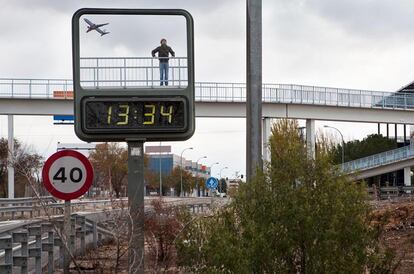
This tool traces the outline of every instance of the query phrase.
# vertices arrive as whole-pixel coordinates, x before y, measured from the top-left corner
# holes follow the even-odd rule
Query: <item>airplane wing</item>
[[[89,20],[85,18],[84,17],[84,21],[90,26],[91,26],[95,25]]]
[[[107,33],[103,31],[99,28],[96,28],[95,30],[102,35],[105,35]]]
[[[109,24],[110,23],[106,23],[102,24],[97,24],[96,27],[101,27]]]

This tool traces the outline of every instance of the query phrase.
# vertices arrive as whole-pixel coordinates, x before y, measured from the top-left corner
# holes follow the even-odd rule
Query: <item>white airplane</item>
[[[104,26],[109,24],[110,23],[99,24],[95,24],[93,23],[89,20],[85,18],[84,20],[88,25],[86,33],[87,31],[87,33],[93,30],[95,30],[103,36],[104,35],[108,34],[110,33],[105,30],[101,30],[100,27]]]

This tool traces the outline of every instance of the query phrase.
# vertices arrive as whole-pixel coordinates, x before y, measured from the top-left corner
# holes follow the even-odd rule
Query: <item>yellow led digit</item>
[[[112,107],[111,105],[108,109],[107,123],[110,124],[111,120],[112,112]]]
[[[117,122],[117,125],[126,125],[128,124],[129,110],[129,105],[125,104],[126,105],[119,105],[120,112],[118,114],[119,117],[124,119],[121,121]],[[124,110],[122,113],[121,110]]]
[[[160,113],[163,117],[164,116],[168,117],[168,123],[171,124],[172,122],[172,113],[173,109],[172,105],[167,108],[168,110],[168,112],[165,112],[164,110],[164,106],[161,106],[161,110]]]
[[[151,104],[150,104],[143,106],[147,109],[148,109],[152,110],[149,112],[145,112],[144,115],[146,117],[150,117],[150,120],[148,121],[144,121],[143,124],[146,125],[150,125],[154,124],[155,116],[155,112],[156,108],[155,105]]]

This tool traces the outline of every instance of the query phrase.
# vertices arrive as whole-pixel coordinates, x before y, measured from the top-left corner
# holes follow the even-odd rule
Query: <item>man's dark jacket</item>
[[[158,57],[169,57],[169,52],[174,58],[175,56],[175,52],[169,46],[165,45],[160,45],[162,46],[159,46],[152,51],[152,56],[155,57],[155,53],[159,52],[158,53]],[[158,61],[163,62],[168,62],[169,58],[162,58]]]

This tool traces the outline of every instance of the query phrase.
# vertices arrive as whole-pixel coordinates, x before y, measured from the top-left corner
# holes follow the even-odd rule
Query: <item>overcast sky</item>
[[[361,89],[393,91],[414,80],[410,65],[414,63],[414,29],[411,22],[414,11],[414,2],[407,0],[350,0],[344,1],[322,0],[263,0],[263,81],[267,83],[288,83]],[[0,61],[0,78],[71,78],[71,16],[79,7],[182,8],[187,10],[194,16],[195,30],[196,81],[245,82],[245,0],[208,0],[108,1],[81,1],[31,0],[21,1],[0,0]],[[196,133],[188,142],[172,143],[174,152],[179,154],[184,147],[194,146],[195,150],[186,152],[187,156],[195,159],[205,155],[209,158],[203,162],[209,164],[218,161],[222,164],[213,168],[213,176],[221,167],[229,166],[228,176],[239,170],[244,174],[245,164],[245,121],[241,119],[220,119],[220,123],[213,119],[198,119]],[[16,136],[34,147],[38,152],[47,155],[53,152],[57,141],[73,143],[77,140],[70,126],[52,126],[52,119],[48,117],[16,117]],[[360,138],[367,134],[376,132],[376,124],[328,123],[342,129],[346,139]],[[7,127],[6,118],[0,117],[0,133],[5,137]],[[325,122],[317,122],[320,127]]]

